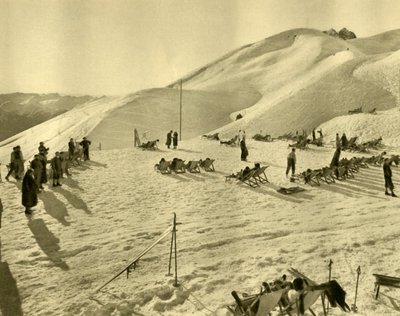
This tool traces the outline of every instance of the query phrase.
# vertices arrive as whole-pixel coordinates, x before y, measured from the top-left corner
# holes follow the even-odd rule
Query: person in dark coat
[[[315,127],[312,131],[312,136],[314,142],[316,140]]]
[[[345,133],[344,132],[341,138],[341,142],[342,148],[346,148],[348,143],[348,140]]]
[[[50,148],[46,148],[44,144],[44,142],[40,142],[40,146],[38,147],[38,151],[39,153],[43,153],[46,157],[47,156],[49,149]]]
[[[341,152],[340,145],[339,146],[335,151],[334,155],[331,161],[330,167],[333,168],[337,179],[339,178],[339,169],[338,171],[339,165],[339,161]]]
[[[168,148],[169,150],[172,140],[172,129],[171,131],[167,133],[167,135],[166,144],[165,144]]]
[[[296,158],[295,149],[296,148],[292,148],[292,151],[288,154],[287,158],[287,162],[286,177],[288,176],[290,170],[292,170],[292,177],[295,173]]]
[[[87,140],[86,137],[83,137],[83,139],[80,143],[81,146],[82,144],[83,150],[84,160],[87,161],[85,160],[90,160],[89,153],[89,146],[91,145],[91,141]]]
[[[390,195],[394,197],[397,197],[394,192],[394,186],[392,180],[392,175],[391,164],[393,160],[390,158],[386,158],[384,161],[383,165],[383,169],[385,182],[385,195]],[[391,193],[388,192],[389,189]]]
[[[30,169],[28,169],[23,179],[22,186],[22,204],[25,208],[25,213],[27,214],[31,214],[31,208],[37,205],[38,200],[37,197],[37,190],[34,178],[33,177],[33,171]]]
[[[74,140],[72,139],[74,138],[71,138],[68,144],[69,160],[73,160],[72,159],[74,155],[75,149],[76,149]]]
[[[247,161],[248,151],[246,144],[244,139],[242,138],[241,142],[240,140],[241,156],[241,160],[243,161]]]
[[[47,159],[45,154],[44,153],[40,153],[38,157],[42,164],[42,168],[41,171],[42,171],[40,183],[40,189],[44,189],[43,187],[43,183],[47,183],[48,179],[47,178]]]
[[[340,148],[341,143],[340,138],[338,133],[336,133],[336,148]]]
[[[24,160],[23,155],[21,151],[21,147],[18,145],[17,147],[16,145],[16,150],[14,153],[14,159],[15,177],[18,181],[19,180],[23,177],[24,173]]]
[[[178,145],[178,133],[175,131],[173,134],[173,148],[176,149]]]
[[[59,152],[55,152],[55,157],[51,159],[51,165],[53,173],[53,187],[57,186],[61,186],[59,180],[61,176],[62,171],[61,160]]]
[[[40,192],[40,189],[43,189],[41,182],[43,170],[43,165],[41,159],[40,159],[38,154],[36,154],[30,164],[30,166],[33,171],[33,175],[35,182],[37,191]]]

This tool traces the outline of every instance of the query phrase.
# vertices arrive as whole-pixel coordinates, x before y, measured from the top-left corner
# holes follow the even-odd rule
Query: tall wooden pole
[[[182,138],[182,78],[180,81],[180,128],[179,139],[181,142]]]

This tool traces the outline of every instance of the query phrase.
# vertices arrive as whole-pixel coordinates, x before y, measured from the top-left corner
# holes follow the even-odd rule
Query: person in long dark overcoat
[[[59,151],[58,153],[57,151],[55,154],[55,157],[51,159],[51,164],[53,175],[53,187],[57,186],[61,186],[60,182],[60,179],[62,171],[62,164]]]
[[[172,140],[172,129],[171,131],[167,133],[166,143],[165,144],[168,148],[169,150]]]
[[[176,149],[178,145],[178,133],[175,131],[173,134],[173,148]]]
[[[28,169],[23,179],[22,186],[22,204],[25,208],[25,213],[30,214],[31,214],[31,208],[37,205],[38,201],[37,196],[37,190],[35,181],[33,177],[33,171],[30,169]]]
[[[240,140],[241,156],[241,160],[243,161],[247,161],[248,151],[246,144],[244,139],[242,138],[241,142]]]

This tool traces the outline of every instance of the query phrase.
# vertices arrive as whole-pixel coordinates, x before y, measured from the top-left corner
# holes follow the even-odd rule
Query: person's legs
[[[14,166],[11,162],[9,172],[7,174],[5,178],[8,182],[9,180],[9,176],[11,175],[14,170]]]
[[[291,166],[291,160],[289,157],[287,161],[286,176],[288,176]]]
[[[296,174],[295,173],[295,163],[293,159],[292,160],[291,162],[292,166],[291,167],[292,171],[292,175]]]

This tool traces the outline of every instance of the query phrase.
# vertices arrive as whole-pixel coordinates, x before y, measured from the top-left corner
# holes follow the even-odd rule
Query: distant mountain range
[[[75,96],[64,96],[54,93],[50,94],[13,93],[9,94],[0,94],[0,141],[5,139],[33,126],[43,122],[53,117],[72,109],[74,107],[96,98],[89,96],[73,97]]]

